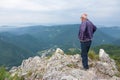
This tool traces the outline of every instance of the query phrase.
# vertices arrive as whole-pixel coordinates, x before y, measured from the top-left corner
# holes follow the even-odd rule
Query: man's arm
[[[81,25],[81,31],[84,32],[85,32],[86,26],[86,22],[83,22]]]
[[[93,34],[97,29],[97,28],[93,23]]]
[[[86,22],[82,22],[81,27],[80,25],[79,36],[80,40],[83,40],[84,33],[86,29]]]

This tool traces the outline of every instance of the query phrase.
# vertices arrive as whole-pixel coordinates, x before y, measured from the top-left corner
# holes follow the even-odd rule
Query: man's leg
[[[81,54],[83,67],[86,69],[89,69],[88,62],[88,53],[91,43],[91,41],[87,42],[81,42],[81,50],[82,50]]]
[[[90,42],[87,42],[87,52],[88,54],[91,44],[92,41],[88,41]]]
[[[82,63],[84,68],[86,69],[90,68],[88,66],[88,60],[87,47],[86,42],[81,42],[81,47],[82,53],[81,51]]]

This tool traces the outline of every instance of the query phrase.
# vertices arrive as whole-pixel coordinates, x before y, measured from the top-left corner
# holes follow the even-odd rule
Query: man
[[[85,13],[81,15],[81,19],[82,23],[81,23],[79,32],[78,37],[80,41],[81,45],[81,52],[82,50],[81,54],[83,67],[85,70],[89,69],[88,62],[88,52],[91,45],[92,40],[94,32],[96,31],[96,27],[92,22],[87,19],[87,13],[86,15]]]

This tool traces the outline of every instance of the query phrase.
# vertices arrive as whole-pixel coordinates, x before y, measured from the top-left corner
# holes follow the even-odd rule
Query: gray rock
[[[112,66],[111,64],[107,63],[103,62],[105,63],[101,62],[97,62],[96,65],[96,69],[100,72],[107,75],[112,76],[113,76],[118,73],[117,69]]]
[[[100,49],[99,54],[99,56],[100,62],[96,62],[96,68],[101,72],[110,76],[113,76],[118,73],[118,72],[115,61],[109,57],[109,55],[102,49]]]
[[[102,49],[100,49],[99,52],[99,57],[100,61],[105,62],[109,62],[107,63],[111,62],[111,60],[108,54]]]
[[[82,65],[81,58],[79,54],[73,55],[68,55],[64,54],[64,51],[59,48],[57,48],[55,52],[50,58],[46,57],[41,57],[37,56],[29,58],[25,60],[24,59],[22,63],[19,67],[15,67],[10,70],[10,72],[12,76],[16,74],[17,72],[18,76],[22,76],[26,79],[24,80],[120,80],[120,78],[115,76],[118,72],[118,71],[115,64],[114,60],[110,59],[109,55],[102,49],[100,51],[99,55],[100,61],[95,61],[89,60],[89,64],[94,64],[94,66],[91,66],[89,70],[86,71],[82,69]]]

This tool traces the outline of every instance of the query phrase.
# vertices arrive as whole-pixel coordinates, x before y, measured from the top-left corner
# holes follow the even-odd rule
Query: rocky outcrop
[[[113,76],[118,73],[118,71],[116,67],[115,61],[109,57],[109,55],[102,49],[100,49],[99,56],[100,61],[96,62],[96,64],[97,70],[104,74],[111,76]]]
[[[14,76],[16,73],[19,77],[20,76],[24,77],[25,80],[120,80],[120,78],[115,76],[117,73],[118,75],[118,71],[115,64],[114,60],[110,58],[108,54],[102,49],[100,49],[99,56],[99,61],[93,61],[89,59],[89,65],[91,65],[89,70],[86,71],[82,69],[82,67],[81,58],[79,54],[73,55],[68,55],[64,54],[64,51],[59,48],[58,47],[54,54],[50,57],[39,57],[39,56],[28,58],[30,59],[23,60],[22,65],[18,67],[14,67],[10,70],[11,76]]]

